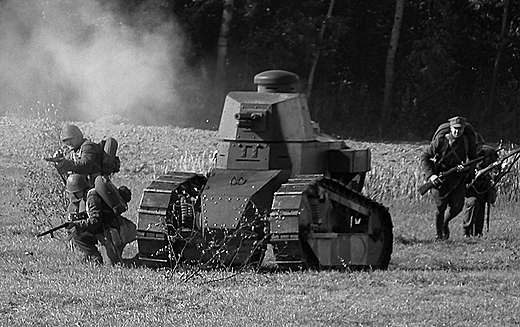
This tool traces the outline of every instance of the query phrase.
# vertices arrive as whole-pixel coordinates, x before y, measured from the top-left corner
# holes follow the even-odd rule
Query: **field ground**
[[[373,152],[373,169],[367,181],[367,193],[390,208],[394,225],[394,250],[388,271],[366,272],[330,271],[280,272],[273,269],[272,256],[268,255],[259,271],[204,271],[187,278],[192,271],[182,268],[175,271],[137,267],[114,267],[79,264],[79,253],[70,251],[63,232],[55,237],[35,238],[37,233],[61,221],[64,211],[60,181],[52,167],[41,159],[60,146],[57,134],[62,125],[54,121],[5,118],[0,120],[0,193],[0,326],[325,326],[520,326],[520,222],[520,207],[517,202],[504,201],[507,195],[502,189],[502,198],[492,210],[490,229],[482,238],[463,239],[460,217],[451,222],[452,240],[441,242],[434,242],[433,205],[429,197],[419,198],[415,190],[421,180],[417,167],[417,155],[423,145],[350,142],[353,147],[370,147]],[[141,191],[156,175],[175,170],[205,172],[209,167],[209,160],[215,145],[214,132],[168,127],[145,127],[121,124],[77,123],[87,135],[99,140],[105,134],[114,136],[122,144],[119,151],[124,168],[113,181],[118,185],[129,185],[134,194],[127,217],[135,221]],[[138,252],[134,241],[124,252],[128,261]]]

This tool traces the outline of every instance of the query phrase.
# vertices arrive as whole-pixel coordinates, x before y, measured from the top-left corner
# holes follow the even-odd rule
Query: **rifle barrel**
[[[39,237],[44,236],[48,234],[52,234],[54,232],[60,229],[64,228],[68,226],[69,222],[66,222],[60,225],[43,232],[37,235],[37,237]]]

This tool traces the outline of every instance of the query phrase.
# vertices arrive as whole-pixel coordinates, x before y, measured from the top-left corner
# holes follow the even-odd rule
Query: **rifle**
[[[55,237],[54,236],[53,233],[58,230],[63,229],[61,228],[66,228],[70,223],[71,222],[66,222],[62,224],[60,224],[60,225],[50,229],[37,235],[37,237],[39,237],[47,235],[47,234],[51,234],[51,238]]]
[[[516,154],[520,153],[520,148],[518,148],[513,151],[512,151],[501,158],[500,158],[486,167],[482,169],[477,172],[474,179],[470,184],[471,186],[476,179],[485,174],[494,168],[498,166],[501,166],[504,161],[510,157]],[[495,185],[497,182],[499,181],[495,181]]]
[[[487,209],[486,224],[487,224],[486,231],[489,232],[490,217],[490,213],[491,203],[487,202]]]
[[[492,154],[492,153],[485,155],[461,164],[464,168],[460,171],[459,166],[454,167],[446,171],[439,174],[439,176],[441,183],[437,185],[436,185],[431,181],[430,180],[418,188],[420,194],[423,195],[433,187],[436,187],[442,184],[443,180],[442,178],[457,172],[465,171],[466,170],[472,165],[477,163],[481,161]]]
[[[43,159],[46,161],[54,163],[58,163],[63,160],[64,160],[64,157],[44,157]]]
[[[63,160],[64,160],[64,158],[63,154],[59,153],[53,157],[44,157],[43,159],[48,162],[54,163],[54,167],[55,167],[64,185],[66,185],[66,177],[62,174],[58,168],[57,164]]]

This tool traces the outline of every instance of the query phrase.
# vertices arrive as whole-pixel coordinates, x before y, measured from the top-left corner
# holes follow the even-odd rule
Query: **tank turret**
[[[392,250],[392,222],[387,208],[361,194],[366,172],[370,170],[370,149],[352,149],[342,140],[321,133],[317,123],[313,122],[305,96],[298,92],[299,77],[293,73],[281,70],[272,70],[257,74],[254,78],[256,91],[230,92],[226,97],[217,136],[218,142],[215,166],[207,176],[190,173],[176,172],[157,178],[144,192],[139,211],[138,228],[138,241],[141,260],[150,265],[166,265],[180,259],[192,262],[217,262],[231,266],[261,263],[268,244],[272,245],[277,264],[284,268],[313,267],[325,268],[358,267],[387,268]]]
[[[257,92],[230,92],[226,98],[217,136],[219,140],[218,146],[217,167],[225,169],[252,169],[256,170],[287,169],[291,170],[292,175],[314,173],[336,172],[348,168],[346,172],[361,173],[370,170],[370,152],[366,150],[349,150],[344,141],[318,133],[310,116],[309,108],[304,94],[296,93],[299,78],[295,73],[279,70],[262,72],[254,77],[254,81],[257,86]],[[332,154],[329,150],[339,150]]]

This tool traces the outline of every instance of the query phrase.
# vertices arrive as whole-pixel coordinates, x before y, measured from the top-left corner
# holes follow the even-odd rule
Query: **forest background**
[[[507,140],[517,142],[520,138],[519,84],[520,68],[520,0],[382,0],[360,1],[316,0],[129,0],[78,1],[71,4],[63,0],[31,1],[21,2],[2,0],[2,23],[0,61],[0,114],[14,110],[58,114],[64,119],[92,120],[103,115],[116,114],[142,124],[168,124],[210,129],[216,129],[226,93],[232,90],[254,90],[253,75],[268,69],[290,70],[300,76],[301,91],[307,94],[312,116],[326,132],[346,138],[417,141],[428,139],[438,125],[454,115],[463,115],[489,141]]]

